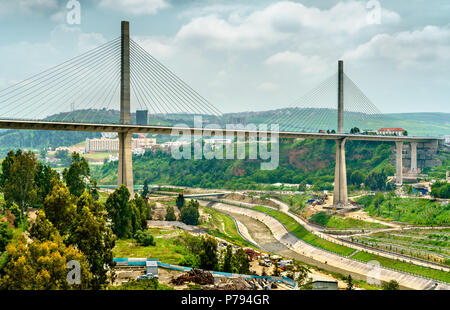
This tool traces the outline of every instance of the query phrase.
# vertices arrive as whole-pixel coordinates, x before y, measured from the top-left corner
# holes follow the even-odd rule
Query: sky
[[[0,0],[0,89],[13,84],[120,36],[120,20],[129,20],[132,38],[208,100],[222,112],[260,111],[291,106],[296,100],[335,73],[338,59],[344,60],[346,73],[383,113],[420,112],[450,112],[450,0],[346,1],[316,0],[282,1],[250,0],[245,1],[229,0],[80,0],[80,24],[69,24],[66,17],[73,9],[69,0]]]

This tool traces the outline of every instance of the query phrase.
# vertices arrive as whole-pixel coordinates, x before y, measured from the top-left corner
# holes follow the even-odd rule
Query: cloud
[[[59,5],[57,0],[13,0],[15,1],[7,0],[0,0],[0,14],[7,14],[12,13],[16,14],[19,13],[32,14],[30,13],[45,12],[52,11],[58,8]]]
[[[278,90],[280,87],[281,86],[275,83],[269,82],[263,82],[257,87],[260,89],[265,91],[269,91],[269,92]]]
[[[102,8],[109,9],[134,15],[152,15],[157,13],[158,11],[169,7],[169,3],[164,0],[100,0],[99,5]]]
[[[56,48],[62,50],[66,49],[78,51],[80,53],[85,52],[94,48],[106,42],[106,40],[101,33],[85,33],[78,27],[69,26],[65,24],[60,24],[53,29],[51,33],[51,44]]]
[[[163,59],[172,56],[174,52],[174,48],[170,39],[171,38],[159,37],[151,37],[137,36],[132,39],[153,56],[158,59]]]
[[[387,60],[391,60],[401,66],[413,66],[420,65],[429,66],[440,65],[450,59],[450,25],[443,27],[431,26],[427,26],[420,30],[399,32],[395,34],[380,34],[376,35],[369,41],[346,53],[343,58],[354,61]]]
[[[296,52],[288,51],[283,51],[285,52],[280,52],[273,55],[264,62],[269,65],[294,65],[300,67],[304,73],[321,73],[325,72],[328,68],[325,60],[318,56],[305,56],[300,53]]]
[[[375,27],[368,23],[367,18],[369,11],[363,2],[352,1],[340,2],[328,10],[323,10],[313,7],[307,7],[300,3],[285,1],[268,6],[261,10],[245,15],[238,11],[230,14],[226,17],[220,17],[217,13],[194,18],[180,29],[176,36],[177,41],[189,43],[193,46],[199,46],[203,48],[220,49],[226,48],[245,49],[254,49],[262,46],[271,45],[290,38],[294,38],[300,34],[312,31],[325,35],[338,34],[353,34],[367,27]],[[397,23],[401,18],[396,12],[381,9],[381,16],[383,24]]]

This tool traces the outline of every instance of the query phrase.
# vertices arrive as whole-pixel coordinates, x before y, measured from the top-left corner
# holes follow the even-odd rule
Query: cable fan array
[[[83,54],[0,91],[0,119],[38,120],[86,123],[119,123],[120,119],[121,41],[119,37]],[[223,115],[220,111],[147,52],[134,41],[130,39],[130,90],[131,112],[139,109],[148,111],[156,117],[162,118],[192,115],[204,115],[216,117]]]
[[[279,124],[280,131],[309,132],[328,131],[332,132],[337,130],[337,108],[338,86],[338,74],[336,73],[326,79],[315,88],[297,100],[288,108],[275,111],[275,114],[266,122],[270,124]],[[383,122],[384,117],[376,107],[350,78],[344,74],[344,130],[348,132],[351,128],[356,127],[362,129],[366,129]]]

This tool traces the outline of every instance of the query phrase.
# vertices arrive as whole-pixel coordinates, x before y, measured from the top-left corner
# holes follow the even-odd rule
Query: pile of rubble
[[[204,286],[203,289],[206,290],[268,290],[273,289],[278,287],[274,282],[263,279],[254,279],[232,278],[222,278],[219,284]]]
[[[175,285],[182,285],[185,283],[190,283],[190,282],[202,285],[214,284],[214,279],[213,275],[209,272],[197,269],[193,269],[178,277],[171,280],[171,283]]]

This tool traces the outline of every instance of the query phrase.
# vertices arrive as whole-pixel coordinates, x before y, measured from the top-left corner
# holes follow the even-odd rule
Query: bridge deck
[[[188,132],[192,135],[196,135],[204,133],[210,134],[211,129],[197,128],[188,128],[164,126],[145,125],[111,124],[77,123],[59,122],[39,121],[17,120],[0,120],[0,129],[44,130],[67,131],[109,132],[127,132],[138,133],[167,134]],[[389,136],[367,135],[343,134],[311,133],[301,132],[277,132],[280,138],[294,138],[317,139],[326,139],[333,140],[346,138],[350,140],[381,141],[389,141],[393,142],[397,141],[408,142],[421,142],[437,140],[442,140],[442,138],[435,137]],[[254,135],[258,133],[268,133],[270,136],[270,131],[255,131],[243,129],[227,130],[223,129],[223,135]]]

